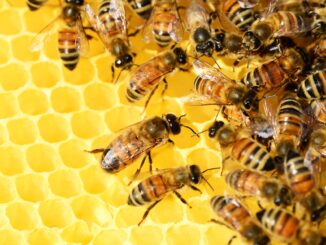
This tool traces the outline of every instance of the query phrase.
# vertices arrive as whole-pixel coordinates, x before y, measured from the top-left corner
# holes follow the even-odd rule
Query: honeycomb
[[[209,206],[209,198],[214,194],[224,194],[225,183],[218,173],[210,173],[206,176],[215,190],[211,191],[205,183],[198,186],[204,192],[200,195],[186,188],[181,192],[191,205],[190,209],[173,196],[168,196],[152,211],[143,226],[136,226],[147,207],[131,207],[126,204],[127,198],[132,186],[126,185],[139,164],[139,161],[117,175],[109,175],[100,168],[99,158],[84,151],[106,146],[116,131],[120,129],[150,116],[171,112],[178,115],[187,114],[183,122],[198,131],[203,130],[215,118],[216,108],[208,106],[200,108],[183,104],[183,98],[192,92],[193,74],[180,72],[168,76],[169,87],[163,99],[158,91],[154,96],[146,111],[142,114],[144,101],[132,105],[127,102],[124,94],[127,79],[131,76],[128,72],[121,73],[120,82],[115,85],[111,83],[111,74],[110,65],[114,58],[107,54],[99,41],[96,37],[90,41],[91,50],[86,57],[81,58],[76,69],[72,72],[63,67],[57,52],[56,32],[50,34],[40,52],[30,52],[29,44],[35,35],[58,15],[60,9],[47,7],[35,12],[30,12],[25,4],[25,0],[0,1],[0,92],[0,160],[0,244],[10,245],[21,244],[43,245],[66,244],[161,244],[226,244],[235,233],[225,227],[210,223],[210,219],[215,217]],[[203,169],[219,166],[221,161],[216,144],[203,134],[199,138],[193,137],[191,132],[184,130],[180,135],[173,137],[175,146],[169,145],[156,149],[152,153],[155,168],[164,168],[196,163]],[[145,49],[140,37],[133,37],[131,41],[137,56],[135,62],[139,64],[153,56],[158,51]],[[239,237],[233,244],[245,244]],[[228,62],[219,64],[226,68]]]

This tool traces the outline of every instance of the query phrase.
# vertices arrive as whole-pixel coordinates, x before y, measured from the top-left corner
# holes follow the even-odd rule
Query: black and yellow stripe
[[[152,0],[128,0],[128,2],[132,9],[142,18],[146,20],[149,19],[150,16],[152,11]]]
[[[79,56],[78,43],[78,33],[76,29],[72,28],[65,28],[67,29],[63,29],[58,32],[58,47],[59,53],[65,67],[66,67],[70,70],[74,70],[79,60],[80,54]]]
[[[297,93],[300,98],[307,99],[317,99],[324,98],[326,95],[326,74],[324,71],[320,71],[306,77],[300,84]]]
[[[41,7],[43,7],[41,6],[49,0],[26,0],[26,3],[27,5],[31,11],[35,11],[37,10]]]

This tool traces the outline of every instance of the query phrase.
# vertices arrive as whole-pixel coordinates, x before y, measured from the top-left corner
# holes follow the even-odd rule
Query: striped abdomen
[[[108,36],[112,38],[117,35],[121,34],[122,30],[124,29],[123,24],[123,20],[118,20],[113,17],[115,11],[120,11],[116,9],[112,9],[112,6],[110,6],[111,2],[110,0],[104,0],[99,7],[98,15],[101,22],[105,27]]]
[[[44,3],[48,1],[49,0],[26,0],[26,3],[30,10],[33,11],[38,10]]]
[[[101,164],[104,169],[109,172],[112,173],[118,172],[126,167],[130,164],[134,162],[142,153],[145,153],[145,144],[134,131],[131,129],[125,132],[113,140],[104,153],[102,159]]]
[[[253,140],[248,138],[245,138],[238,140],[233,144],[232,149],[231,155],[232,159],[237,160],[241,165],[253,170],[258,171],[267,171],[271,170],[275,168],[274,162],[272,158],[264,147]]]
[[[219,103],[229,103],[227,99],[227,95],[226,94],[227,88],[225,84],[221,83],[217,83],[211,80],[204,78],[201,76],[197,76],[194,81],[194,85],[196,92],[200,95],[210,98],[210,99],[219,101]]]
[[[150,17],[152,9],[152,1],[150,0],[128,0],[129,5],[130,5],[135,12],[142,18],[147,20]]]
[[[299,228],[299,220],[294,216],[282,209],[275,209],[271,208],[273,209],[264,209],[255,214],[262,225],[264,229],[276,236],[280,239],[285,240],[289,242],[294,238]]]
[[[253,88],[257,90],[260,90],[274,88],[280,86],[284,80],[286,75],[277,61],[271,61],[260,66],[249,72],[241,79],[241,83],[245,84],[248,88]]]
[[[58,45],[60,57],[62,59],[64,66],[68,68],[70,70],[74,70],[77,65],[80,55],[79,56],[78,44],[79,46],[78,37],[78,33],[76,29],[72,28],[68,29],[63,29],[58,32]]]
[[[299,101],[295,98],[291,96],[290,97],[286,97],[282,99],[278,108],[277,113],[277,117],[278,133],[281,135],[288,135],[295,136],[299,137],[301,134],[302,128],[304,121],[303,109]]]
[[[283,36],[297,34],[311,30],[312,20],[308,18],[306,18],[294,12],[288,11],[280,11],[275,13],[274,13],[267,18],[272,20],[274,30],[277,32],[277,36]]]
[[[178,22],[177,17],[174,13],[164,12],[160,12],[155,15],[153,23],[153,30],[155,39],[158,45],[162,47],[168,46],[172,39],[170,35],[172,30],[171,26],[175,24],[173,23]]]
[[[238,2],[237,0],[228,0],[224,3],[223,8],[223,13],[225,13],[227,18],[241,31],[246,31],[252,24],[255,21],[253,9],[249,8],[242,8]]]
[[[166,173],[154,175],[148,178],[141,182],[135,187],[133,188],[131,193],[128,198],[128,205],[137,206],[143,205],[163,198],[165,194],[172,190],[174,190],[183,187],[177,183],[175,178],[173,177],[173,173],[166,172]]]
[[[253,195],[261,195],[261,189],[260,191],[261,185],[262,183],[268,179],[265,176],[253,171],[243,169],[241,170],[235,170],[228,173],[226,177],[226,182],[229,186],[238,191],[242,193],[245,193]]]
[[[306,165],[303,157],[297,153],[293,151],[289,151],[285,162],[284,165],[286,177],[288,184],[293,192],[295,193],[304,195],[309,193],[315,186],[315,182],[313,174],[309,167]]]
[[[326,96],[326,74],[324,71],[320,71],[306,77],[300,84],[298,89],[298,93],[297,93],[300,98],[309,99],[317,99],[322,98]]]
[[[242,227],[247,221],[247,220],[251,218],[251,216],[247,209],[239,202],[237,200],[233,199],[223,196],[215,196],[211,199],[210,203],[213,210],[226,224],[231,226],[231,227],[237,231],[241,231]]]

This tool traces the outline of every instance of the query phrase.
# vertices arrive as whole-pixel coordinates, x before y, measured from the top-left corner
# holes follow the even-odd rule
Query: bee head
[[[211,138],[215,137],[217,132],[220,128],[224,126],[224,122],[222,121],[215,121],[213,125],[210,128],[209,126],[208,132],[209,132],[208,134],[210,138]]]
[[[317,130],[312,133],[311,137],[311,141],[312,145],[317,147],[319,146],[323,146],[326,142],[326,133],[325,135],[324,129],[319,129],[321,130]]]
[[[242,100],[245,94],[245,92],[244,88],[243,88],[239,86],[238,87],[234,87],[230,89],[227,96],[229,101],[233,102],[231,103],[234,104],[239,104]]]
[[[68,23],[70,22],[74,22],[78,19],[80,15],[80,11],[78,7],[72,5],[68,5],[63,8],[62,16],[63,14],[64,18],[64,19],[68,21]]]
[[[243,99],[242,97],[243,109],[246,111],[250,111],[250,110],[254,111],[258,111],[259,101],[257,97],[257,92],[251,89],[244,95]]]
[[[326,22],[322,19],[318,19],[313,23],[312,27],[312,31],[313,35],[318,36],[322,36],[326,34]]]
[[[253,244],[262,244],[260,240],[261,238],[261,234],[263,234],[263,232],[261,228],[257,225],[255,223],[251,223],[251,224],[247,226],[244,230],[244,237],[245,237],[249,240],[253,240],[256,242]]]
[[[203,43],[208,41],[211,37],[211,36],[209,32],[206,28],[200,27],[196,29],[193,35],[193,38],[196,43]]]
[[[213,39],[212,39],[214,42],[215,50],[216,52],[220,52],[224,49],[224,45],[225,33],[221,32],[223,33],[217,33]]]
[[[212,41],[208,41],[203,43],[198,43],[196,46],[196,51],[199,53],[203,54],[207,56],[212,56],[212,55],[214,48],[214,43]]]
[[[253,32],[249,31],[245,32],[245,33],[243,37],[242,44],[245,48],[245,49],[249,50],[253,50],[254,51],[259,49],[262,45],[262,44],[260,40]]]
[[[190,165],[190,176],[189,176],[192,183],[197,184],[199,183],[202,177],[202,174],[200,169],[198,165]]]
[[[235,142],[236,138],[236,133],[231,127],[225,126],[227,127],[223,127],[218,131],[217,136],[218,141],[220,144],[225,146],[230,144],[234,142]]]
[[[115,67],[119,68],[124,67],[131,64],[133,60],[133,59],[132,55],[128,54],[124,54],[126,55],[119,56],[115,61]]]
[[[81,6],[84,4],[84,0],[66,0],[64,1],[68,4],[71,4]]]
[[[292,195],[290,190],[286,187],[282,187],[279,191],[279,193],[275,196],[274,200],[274,204],[277,206],[281,206],[279,205],[285,206],[289,206],[292,202]]]
[[[182,49],[178,47],[173,49],[173,53],[175,54],[177,63],[178,63],[182,65],[186,64],[187,62],[187,56],[186,52]]]
[[[175,135],[180,133],[181,131],[180,118],[177,117],[173,114],[169,114],[171,113],[164,115],[164,120],[165,120],[168,131]]]
[[[265,235],[266,236],[260,237],[262,238],[255,239],[253,245],[263,245],[270,244],[270,239],[269,237]]]

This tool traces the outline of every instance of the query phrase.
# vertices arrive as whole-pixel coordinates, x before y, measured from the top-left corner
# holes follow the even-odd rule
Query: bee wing
[[[195,93],[191,95],[184,98],[184,102],[189,105],[194,106],[201,106],[214,105],[218,106],[220,104],[222,105],[224,103],[220,102],[219,104],[219,102],[207,96],[202,95]]]
[[[237,0],[237,1],[241,7],[242,8],[251,8],[255,6],[259,3],[259,0]]]
[[[279,97],[275,95],[274,97],[263,99],[260,103],[260,108],[262,108],[262,111],[261,111],[264,116],[265,120],[266,119],[273,129],[274,137],[276,136],[278,127],[277,126],[277,111],[279,104]]]
[[[125,12],[124,5],[122,0],[110,0],[109,12],[110,12],[111,17],[113,17],[116,27],[120,29],[120,33],[127,37],[126,15]]]
[[[43,45],[46,39],[53,33],[57,30],[57,25],[61,19],[62,15],[61,14],[58,16],[53,20],[38,33],[32,40],[29,49],[33,52],[38,51],[43,48]]]
[[[184,33],[183,24],[182,26],[182,21],[179,17],[177,10],[176,8],[174,11],[175,16],[175,20],[174,21],[170,23],[169,27],[169,31],[168,31],[172,39],[176,42],[180,42],[182,39]]]
[[[78,34],[77,43],[77,48],[79,52],[82,56],[86,56],[89,50],[89,42],[86,35],[85,30],[83,26],[82,19],[80,15],[79,17],[76,24]]]
[[[147,43],[153,41],[154,39],[154,34],[153,25],[155,18],[156,13],[157,15],[157,7],[154,7],[151,12],[151,14],[149,18],[146,22],[142,30],[142,37],[143,41]]]
[[[208,79],[217,83],[222,83],[220,84],[229,83],[233,83],[233,80],[229,78],[220,71],[214,67],[207,63],[199,60],[200,59],[198,59],[193,62],[193,66],[195,73],[199,76],[204,79]]]
[[[192,0],[190,4],[188,5],[186,13],[187,25],[188,30],[191,32],[195,31],[198,27],[203,27],[208,29],[209,31],[209,15],[207,11],[200,1],[196,0]]]

